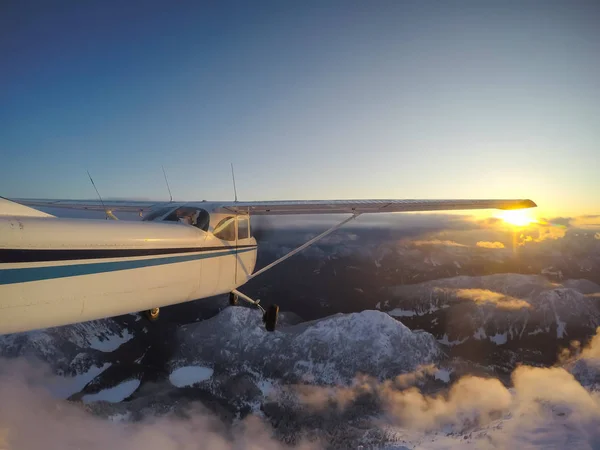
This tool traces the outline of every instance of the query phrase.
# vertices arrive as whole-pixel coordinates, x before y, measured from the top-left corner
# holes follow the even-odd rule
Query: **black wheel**
[[[147,319],[152,322],[158,320],[160,313],[160,308],[151,308],[153,309],[146,310],[144,313]]]
[[[266,330],[271,332],[275,330],[278,318],[279,309],[278,305],[270,305],[264,314],[263,319],[265,326]]]
[[[238,295],[232,292],[229,295],[229,305],[232,306],[237,306],[239,300]]]

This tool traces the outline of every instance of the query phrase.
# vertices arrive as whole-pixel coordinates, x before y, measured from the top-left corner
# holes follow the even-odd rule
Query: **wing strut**
[[[279,307],[276,305],[271,305],[266,311],[260,304],[260,300],[254,300],[234,288],[230,294],[230,305],[236,305],[239,298],[257,307],[263,314],[263,320],[267,331],[274,331],[278,320]],[[268,265],[251,275],[248,280],[253,278],[263,273],[296,254],[322,239],[357,217],[362,213],[355,212],[349,217],[322,233]]]
[[[251,275],[248,279],[254,278],[270,269],[294,255],[307,248],[325,237],[338,229],[344,225],[352,220],[356,219],[361,213],[355,213],[341,222],[333,226],[324,232],[313,238],[308,241],[299,247],[291,251],[285,255]]]

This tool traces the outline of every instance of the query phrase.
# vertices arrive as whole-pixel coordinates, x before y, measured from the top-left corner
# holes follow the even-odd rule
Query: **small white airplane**
[[[55,200],[11,200],[0,197],[0,334],[12,333],[63,325],[143,311],[151,321],[157,319],[160,307],[228,293],[232,305],[240,298],[262,309],[266,330],[274,331],[279,308],[274,304],[265,311],[258,302],[239,292],[237,288],[321,239],[362,214],[425,211],[485,209],[516,209],[536,207],[532,200],[351,200],[228,202],[195,202],[177,203],[77,201]],[[257,256],[257,241],[252,235],[250,220],[251,215],[285,215],[290,214],[350,214],[344,220],[259,271],[254,272]],[[107,218],[116,219],[115,212],[138,212],[144,215],[142,221],[75,219],[59,218],[33,208],[44,207],[105,211]]]

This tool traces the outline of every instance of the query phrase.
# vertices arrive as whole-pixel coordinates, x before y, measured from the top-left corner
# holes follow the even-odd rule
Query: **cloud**
[[[569,217],[557,217],[545,220],[545,222],[549,223],[549,224],[561,226],[565,227],[569,227],[572,219]]]
[[[590,341],[586,347],[582,350],[581,357],[584,358],[596,358],[600,359],[600,327],[597,327],[595,335]]]
[[[520,235],[519,240],[519,245],[532,242],[538,243],[549,239],[554,240],[560,239],[566,236],[568,229],[564,227],[554,227],[550,224],[544,223],[539,223],[534,225],[530,225],[525,232]]]
[[[496,217],[485,217],[487,218],[479,219],[474,219],[474,220],[480,227],[487,228],[489,227],[494,228],[499,226],[506,225],[504,221],[500,218]]]
[[[600,327],[598,327],[595,334],[585,346],[582,345],[580,341],[574,340],[569,343],[569,347],[561,350],[558,356],[558,364],[567,367],[571,367],[579,361],[586,360],[596,360],[598,366],[600,371]],[[596,298],[600,298],[600,293],[595,293],[591,294],[586,294],[586,297]]]
[[[492,249],[501,249],[506,247],[503,243],[497,241],[495,242],[484,241],[480,241],[475,245],[478,247]]]
[[[600,215],[586,215],[582,216],[576,217],[571,220],[571,225],[575,228],[581,229],[596,230],[600,230]]]
[[[600,230],[600,215],[588,215],[568,218],[560,217],[548,219],[543,219],[528,226],[520,237],[519,241],[519,245],[523,245],[527,243],[533,242],[537,243],[551,239],[556,240],[575,234],[579,234],[597,230]],[[600,232],[593,237],[600,240]]]
[[[426,393],[414,386],[403,388],[388,380],[380,382],[372,378],[363,379],[349,387],[327,387],[327,401],[335,400],[337,392],[344,399],[353,398],[350,402],[336,403],[342,410],[353,406],[352,402],[367,394],[378,400],[383,416],[375,422],[383,427],[396,426],[402,436],[418,436],[419,442],[432,441],[440,434],[465,433],[444,448],[462,448],[466,439],[479,434],[483,448],[523,448],[535,441],[538,449],[548,447],[558,442],[573,440],[578,443],[577,448],[590,448],[587,444],[600,443],[600,397],[584,388],[568,371],[561,367],[544,368],[520,366],[511,375],[511,389],[495,378],[486,378],[469,375],[462,377],[448,388],[434,393]],[[425,435],[410,432],[429,433]]]
[[[421,383],[426,377],[434,375],[438,370],[434,365],[422,365],[412,372],[401,374],[392,379],[381,382],[375,378],[365,375],[357,375],[350,386],[320,386],[303,384],[290,386],[282,389],[280,393],[287,401],[291,400],[300,405],[308,407],[312,411],[320,412],[331,408],[339,410],[343,410],[348,407],[362,395],[371,395],[383,389],[406,389]]]
[[[516,368],[511,377],[516,394],[516,400],[520,403],[519,407],[532,404],[537,406],[540,402],[545,401],[557,405],[570,405],[574,410],[585,411],[585,414],[592,413],[600,417],[600,404],[599,399],[592,395],[575,379],[573,375],[561,367],[538,368],[526,366]]]
[[[416,246],[424,246],[433,245],[437,246],[460,247],[466,247],[468,246],[449,240],[444,240],[434,239],[432,240],[420,240],[412,241],[412,243]]]
[[[581,231],[591,230],[600,231],[600,215],[590,215],[586,216],[564,217],[542,218],[521,228],[521,233],[516,242],[520,247],[530,243],[538,243],[549,240],[557,240],[565,237],[570,233]],[[477,219],[475,222],[482,230],[487,230],[494,232],[511,239],[514,232],[514,227],[500,219],[494,218]],[[480,239],[483,241],[492,241],[495,239]]]
[[[488,379],[471,376],[465,376],[452,385],[449,391],[433,395],[425,395],[415,387],[403,391],[384,389],[383,396],[385,409],[395,423],[409,428],[425,431],[431,431],[451,427],[457,431],[465,430],[464,428],[484,425],[506,413],[511,405],[512,397],[509,391],[496,379]]]
[[[530,308],[530,304],[524,300],[496,292],[484,289],[459,289],[455,291],[456,296],[462,299],[469,300],[479,304],[490,303],[500,309],[509,310],[515,310],[523,308]]]

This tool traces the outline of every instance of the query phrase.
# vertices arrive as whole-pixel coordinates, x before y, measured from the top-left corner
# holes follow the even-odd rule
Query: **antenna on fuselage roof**
[[[108,211],[104,204],[100,194],[90,174],[89,170],[88,169],[87,173],[90,180],[98,196],[105,213],[105,219],[107,220],[110,218],[116,219],[116,217],[111,213],[113,212]]]
[[[168,190],[170,197],[170,202],[174,201],[173,200],[172,194],[170,188],[166,174],[164,167],[165,166],[161,166],[162,168],[163,173],[164,177]]]
[[[238,201],[236,187],[234,171],[233,163],[231,163],[231,168],[233,184],[234,192],[234,201],[236,202]]]

